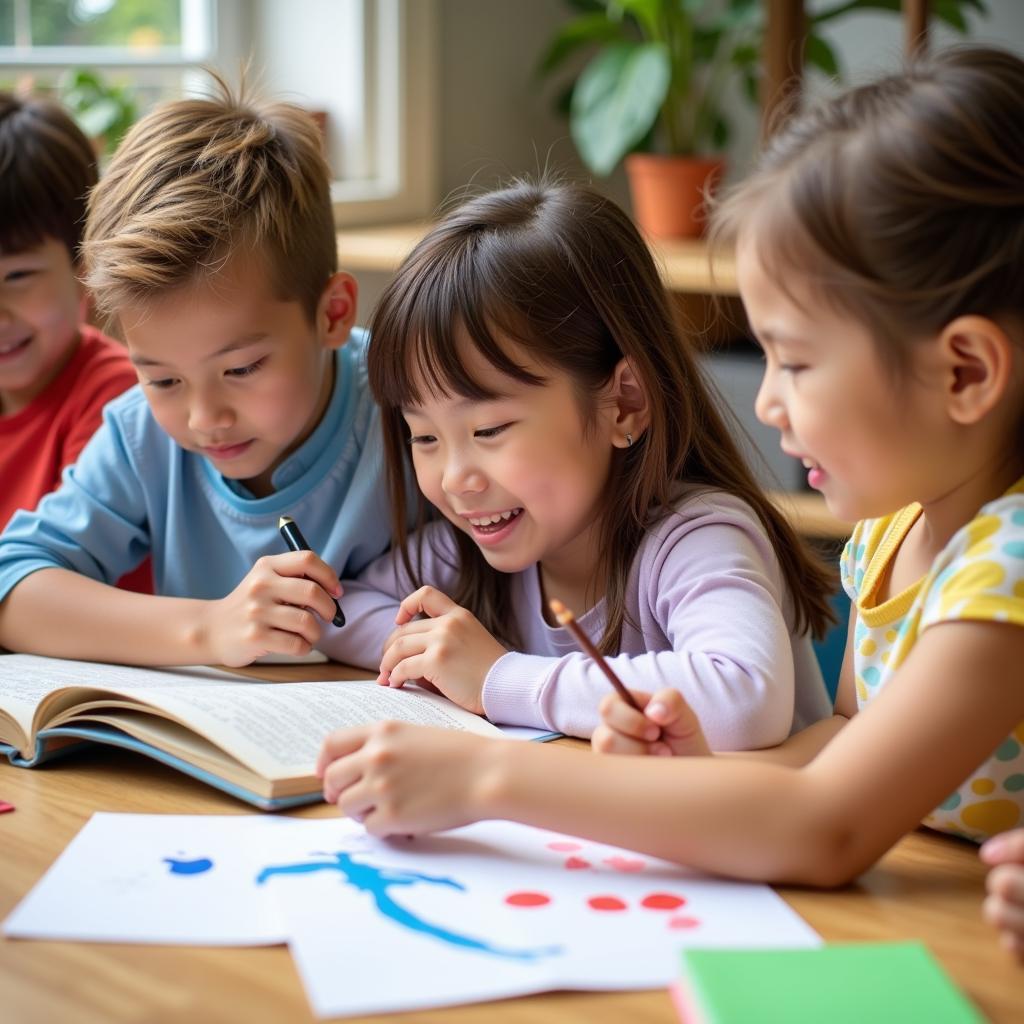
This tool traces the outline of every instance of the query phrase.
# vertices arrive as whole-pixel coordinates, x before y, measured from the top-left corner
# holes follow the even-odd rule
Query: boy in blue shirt
[[[232,98],[222,83],[219,97],[166,103],[142,120],[125,139],[91,198],[83,252],[87,280],[101,308],[118,322],[140,384],[107,407],[102,426],[58,490],[32,513],[19,512],[0,539],[0,646],[54,656],[148,664],[213,663],[240,666],[264,655],[304,655],[315,647],[355,661],[358,655],[331,624],[340,575],[352,576],[388,547],[389,521],[376,410],[366,386],[363,333],[354,327],[357,291],[352,276],[338,272],[328,173],[317,128],[306,113],[285,103],[255,108]],[[152,556],[156,596],[124,593],[110,584],[148,553]],[[294,516],[315,552],[286,552],[277,527],[280,515]]]

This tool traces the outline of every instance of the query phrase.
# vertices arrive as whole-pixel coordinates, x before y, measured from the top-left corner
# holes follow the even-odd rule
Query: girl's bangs
[[[462,247],[421,264],[418,272],[405,279],[403,286],[383,303],[373,326],[371,349],[371,386],[381,406],[400,409],[417,406],[427,398],[493,400],[503,396],[475,378],[466,368],[465,351],[468,344],[499,372],[521,383],[538,386],[546,380],[528,371],[508,355],[508,341],[526,340],[525,325],[518,323],[511,300],[501,298],[485,270],[474,264],[485,263]]]

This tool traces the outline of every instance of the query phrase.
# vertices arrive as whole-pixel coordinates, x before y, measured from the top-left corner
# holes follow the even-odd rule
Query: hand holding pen
[[[281,516],[279,520],[279,529],[282,536],[290,550],[295,552],[312,550],[302,534],[298,526],[290,516]],[[333,626],[343,627],[346,621],[337,599],[333,599],[335,612],[332,619]]]
[[[290,519],[281,523],[292,527],[285,536],[291,551],[261,556],[231,593],[217,600],[190,602],[195,610],[195,620],[186,637],[198,661],[240,668],[265,655],[304,657],[320,644],[324,622],[344,623],[336,599],[342,592],[337,574],[307,546]]]

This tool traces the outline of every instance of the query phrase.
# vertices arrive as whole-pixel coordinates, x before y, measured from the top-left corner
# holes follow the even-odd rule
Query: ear
[[[617,364],[608,388],[608,395],[613,415],[612,428],[612,442],[615,447],[626,448],[639,439],[650,424],[650,414],[648,396],[640,380],[627,359],[623,358]]]
[[[325,348],[334,349],[342,347],[347,340],[355,323],[357,308],[358,285],[352,275],[344,272],[336,272],[329,280],[322,293],[317,312],[317,325],[320,330]]]
[[[956,318],[945,327],[939,336],[938,343],[944,383],[944,397],[947,411],[952,420],[961,425],[975,424],[985,418],[1003,399],[1013,375],[1014,346],[1007,334],[999,325],[986,317],[968,315]]]

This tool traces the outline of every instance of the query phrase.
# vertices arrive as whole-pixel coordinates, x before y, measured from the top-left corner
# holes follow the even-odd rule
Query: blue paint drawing
[[[194,875],[203,873],[213,868],[213,861],[207,858],[196,858],[186,859],[166,857],[161,860],[169,865],[170,873],[181,875]]]
[[[345,882],[360,891],[369,893],[380,913],[405,928],[432,936],[446,943],[503,958],[525,961],[533,961],[561,953],[561,947],[551,946],[520,950],[503,949],[485,941],[459,934],[421,919],[394,901],[387,892],[389,888],[400,886],[412,886],[420,882],[465,891],[465,887],[454,879],[427,875],[416,872],[391,870],[355,862],[349,853],[337,852],[323,856],[332,856],[334,860],[272,866],[262,869],[256,880],[257,884],[263,884],[274,875],[307,874],[326,870],[340,872]]]

